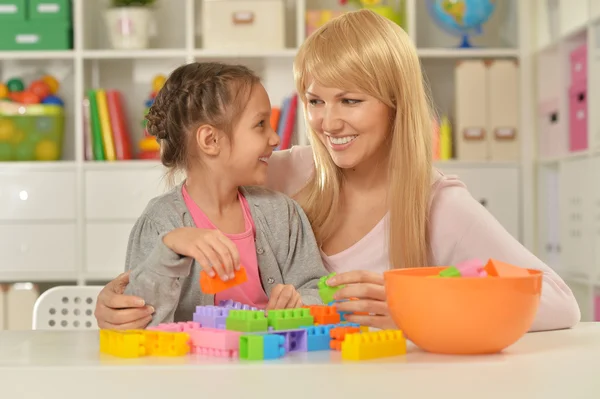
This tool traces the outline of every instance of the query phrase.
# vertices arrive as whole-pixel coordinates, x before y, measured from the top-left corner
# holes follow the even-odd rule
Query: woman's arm
[[[478,258],[484,261],[493,258],[521,267],[540,270],[543,272],[543,281],[541,303],[530,331],[552,330],[572,327],[579,322],[581,315],[579,307],[571,290],[561,278],[553,270],[524,247],[520,242],[510,235],[502,225],[479,203],[471,195],[460,181],[450,178],[443,178],[432,201],[430,223],[432,253],[434,264],[442,266],[455,264],[470,259]]]

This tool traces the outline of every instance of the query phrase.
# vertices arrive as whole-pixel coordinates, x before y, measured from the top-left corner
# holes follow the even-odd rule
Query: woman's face
[[[391,111],[389,107],[374,97],[357,91],[348,91],[337,88],[325,87],[313,81],[308,87],[306,94],[308,103],[307,110],[308,123],[328,150],[335,164],[342,169],[354,168],[376,160],[382,156],[386,139],[390,131]]]

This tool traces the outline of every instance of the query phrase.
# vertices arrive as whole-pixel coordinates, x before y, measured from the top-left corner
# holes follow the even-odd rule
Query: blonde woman
[[[520,244],[469,193],[464,185],[454,177],[446,176],[433,168],[430,138],[432,114],[423,82],[420,63],[412,42],[400,27],[368,10],[349,13],[332,21],[311,35],[301,47],[294,63],[294,76],[307,121],[311,146],[294,148],[274,154],[269,165],[268,186],[296,198],[310,219],[327,269],[338,273],[329,284],[347,286],[338,292],[338,299],[356,297],[360,299],[339,304],[340,310],[371,313],[367,315],[350,316],[349,320],[380,328],[394,327],[385,302],[383,272],[391,268],[454,264],[472,258],[497,258],[523,267],[541,269],[544,273],[541,306],[531,330],[546,330],[572,327],[580,320],[580,309],[571,291],[558,275]],[[129,276],[123,274],[107,285],[99,296],[96,314],[100,327],[137,328],[147,325],[152,311],[137,298],[122,295]]]

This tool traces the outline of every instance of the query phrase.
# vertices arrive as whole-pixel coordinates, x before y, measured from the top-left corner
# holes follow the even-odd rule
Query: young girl
[[[283,195],[257,186],[265,183],[269,158],[280,140],[269,124],[271,109],[269,98],[258,77],[245,67],[215,63],[194,63],[179,67],[174,71],[158,94],[148,114],[148,131],[160,141],[162,162],[172,172],[184,170],[187,179],[169,192],[151,200],[130,233],[125,269],[131,270],[127,293],[141,297],[155,310],[151,325],[167,322],[191,320],[196,305],[212,305],[219,300],[230,299],[261,308],[290,308],[320,303],[317,287],[318,278],[326,274],[308,219],[297,203]],[[200,291],[199,274],[201,268],[212,277],[227,281],[242,264],[245,268],[249,281],[213,296]]]

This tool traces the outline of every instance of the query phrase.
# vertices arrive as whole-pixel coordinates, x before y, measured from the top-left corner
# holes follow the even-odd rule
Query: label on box
[[[60,5],[56,3],[40,3],[37,7],[37,11],[40,13],[58,13],[60,10]]]
[[[468,127],[463,130],[463,138],[466,140],[483,140],[485,137],[485,131],[483,128],[475,127]]]
[[[16,36],[16,43],[21,44],[33,44],[38,42],[39,40],[39,35],[31,34],[20,34]]]
[[[17,13],[18,9],[16,5],[14,4],[7,4],[3,5],[0,5],[0,14],[13,14]]]

